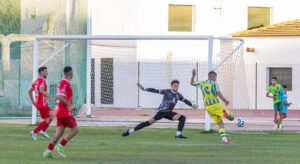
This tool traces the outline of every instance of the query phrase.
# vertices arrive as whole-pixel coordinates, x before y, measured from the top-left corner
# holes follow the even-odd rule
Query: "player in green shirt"
[[[280,125],[280,111],[282,110],[283,104],[280,98],[279,97],[279,92],[282,88],[283,89],[281,85],[277,83],[277,77],[272,77],[271,83],[272,85],[268,88],[266,96],[273,99],[274,109],[275,114],[274,115],[274,124],[275,122],[274,130],[275,130],[279,129]]]

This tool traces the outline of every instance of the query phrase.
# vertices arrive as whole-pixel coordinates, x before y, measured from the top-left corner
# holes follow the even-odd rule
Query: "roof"
[[[233,32],[232,37],[276,37],[295,36],[300,36],[300,19],[295,19],[297,20],[293,20],[276,24],[271,25],[269,26],[258,28],[253,29],[245,31],[234,33]]]

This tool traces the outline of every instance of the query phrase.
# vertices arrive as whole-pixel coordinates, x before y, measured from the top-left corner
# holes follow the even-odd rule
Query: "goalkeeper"
[[[157,111],[155,115],[147,121],[143,122],[139,124],[134,128],[132,128],[123,133],[122,136],[128,136],[136,131],[151,125],[157,121],[162,119],[163,118],[174,121],[175,120],[179,120],[178,129],[175,138],[184,139],[188,137],[183,136],[182,133],[185,123],[186,118],[185,116],[172,111],[176,105],[178,101],[179,100],[190,106],[195,109],[197,109],[197,105],[196,104],[192,104],[189,100],[185,99],[178,91],[179,85],[179,81],[174,79],[171,83],[171,89],[167,89],[159,90],[152,88],[144,88],[141,84],[137,84],[138,86],[141,90],[156,93],[162,94],[163,95],[163,99],[161,104],[160,105],[157,109]]]

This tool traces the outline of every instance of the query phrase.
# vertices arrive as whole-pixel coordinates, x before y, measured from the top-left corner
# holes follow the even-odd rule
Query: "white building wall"
[[[188,34],[223,36],[234,32],[247,30],[248,24],[248,7],[272,7],[272,18],[271,23],[277,23],[290,20],[295,19],[300,17],[300,12],[298,12],[298,2],[293,0],[279,0],[275,1],[263,0],[222,0],[222,6],[219,5],[218,0],[150,0],[112,0],[108,1],[102,0],[89,0],[92,12],[92,35],[111,34],[132,34],[149,35],[184,34]],[[291,56],[282,60],[281,52],[286,52],[288,48],[281,45],[279,41],[269,39],[258,40],[245,39],[246,46],[253,43],[258,48],[257,55],[251,55],[245,54],[245,58],[248,84],[250,97],[250,107],[255,109],[255,62],[261,63],[258,67],[258,99],[257,109],[270,109],[272,104],[270,99],[265,98],[266,82],[267,76],[266,67],[273,66],[287,66],[296,61],[297,57],[294,51],[294,47],[291,47]],[[188,49],[194,53],[181,53],[173,49],[176,47],[183,49],[181,44],[165,45],[161,42],[152,43],[143,41],[138,41],[136,54],[127,58],[138,61],[158,59],[167,63],[167,57],[170,52],[173,54],[173,60],[199,59],[202,50]],[[182,73],[192,68],[193,66],[186,66],[184,71],[174,68],[172,76],[168,75],[168,66],[165,65],[152,63],[155,68],[152,72],[143,72],[143,68],[141,68],[141,76],[147,77],[154,74],[158,79],[140,81],[147,87],[153,87],[164,88],[169,86],[168,81],[173,78],[178,78],[182,81],[180,91],[182,91],[186,97],[196,101],[195,92],[186,82],[187,77],[181,77]],[[195,17],[194,32],[168,32],[168,4],[173,4],[194,5],[195,11]],[[150,96],[146,93],[140,93],[140,106],[145,107],[155,107],[161,101],[161,96]],[[132,80],[126,89],[136,91],[135,82],[138,78],[135,74],[139,70],[124,65],[114,67],[120,71],[129,70],[133,71]],[[122,99],[122,103],[130,102],[127,106],[133,107],[137,100],[136,97],[120,96],[119,94],[126,91],[117,89],[114,94]],[[293,90],[290,94],[291,100],[296,100],[297,80],[296,74],[298,69],[297,65],[293,66]],[[276,50],[265,47],[272,42],[278,44]],[[121,85],[120,79],[115,81],[115,86]],[[222,7],[221,14],[219,10],[215,10],[214,7]],[[296,42],[285,40],[295,46]],[[299,108],[295,104],[292,108]],[[278,55],[275,58],[274,53]],[[117,103],[113,106],[119,106]],[[274,45],[269,46],[274,48]],[[181,107],[185,105],[178,105]]]
[[[271,7],[272,9],[271,23],[277,23],[299,18],[300,14],[298,6],[298,1],[290,0],[285,1],[283,0],[272,1],[266,0],[192,0],[139,0],[137,3],[136,33],[141,34],[168,34],[172,33],[183,34],[191,34],[190,32],[168,32],[168,5],[171,4],[194,5],[195,13],[195,30],[192,34],[209,35],[219,36],[220,35],[227,35],[231,33],[246,30],[248,26],[248,7]],[[221,7],[223,10],[215,10],[214,7]],[[220,1],[223,3],[220,5]]]
[[[136,16],[137,18],[136,5],[138,0],[89,0],[89,5],[92,12],[92,31],[91,31],[93,35],[124,34],[132,34],[136,33]]]
[[[268,68],[273,67],[288,67],[292,68],[292,84],[293,89],[289,93],[289,98],[291,102],[294,102],[290,109],[300,109],[300,104],[296,102],[300,99],[300,76],[299,78],[300,71],[300,60],[299,62],[300,52],[299,47],[300,41],[300,37],[293,38],[289,38],[245,38],[245,43],[244,50],[248,47],[252,47],[255,49],[255,53],[250,53],[244,52],[246,68],[246,72],[248,85],[248,89],[250,94],[251,102],[251,106],[255,107],[255,73],[256,75],[255,66],[257,62],[257,88],[257,109],[272,109],[272,99],[266,98],[266,91],[269,83]]]

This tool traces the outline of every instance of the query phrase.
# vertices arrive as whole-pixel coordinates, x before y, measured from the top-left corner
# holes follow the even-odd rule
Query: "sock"
[[[48,146],[48,151],[51,151],[49,152],[53,151],[53,150],[55,146],[54,144],[50,143]]]
[[[183,116],[180,116],[178,120],[179,120],[178,129],[178,131],[182,132],[185,124],[186,117],[182,115]]]
[[[135,133],[133,132],[135,131],[134,128],[132,128],[128,130],[129,134]]]
[[[66,145],[68,141],[67,141],[64,139],[62,139],[60,143],[60,146],[65,146]]]
[[[141,129],[150,125],[151,124],[147,121],[145,122],[143,122],[138,125],[134,128],[134,131],[137,131]]]
[[[219,131],[219,133],[223,141],[227,141],[226,132],[225,134],[225,129],[224,128],[220,128]]]
[[[40,129],[45,132],[48,128],[52,121],[52,120],[51,118],[49,123],[46,123],[48,124],[44,126],[43,129]]]
[[[44,121],[43,121],[39,123],[39,125],[35,128],[33,132],[35,133],[39,133],[42,129],[45,129],[43,128],[47,126],[47,123]]]
[[[182,134],[182,132],[181,131],[177,131],[176,134],[176,136],[178,136]]]

